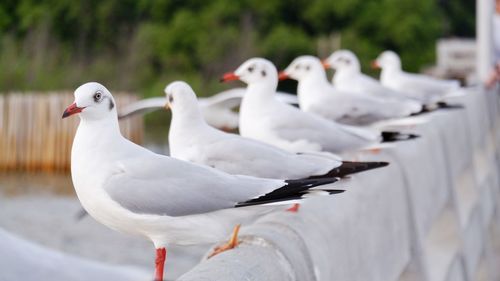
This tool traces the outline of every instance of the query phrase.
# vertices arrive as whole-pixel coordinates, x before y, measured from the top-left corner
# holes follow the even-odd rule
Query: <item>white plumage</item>
[[[298,86],[297,91],[300,107],[304,111],[316,114],[325,118],[346,124],[355,125],[366,125],[385,120],[406,117],[421,110],[421,106],[414,101],[408,100],[381,98],[376,95],[368,95],[359,91],[352,91],[340,90],[336,88],[328,82],[324,68],[319,59],[312,56],[302,56],[295,59],[283,72],[284,75],[298,81]]]
[[[402,69],[401,61],[398,55],[392,51],[384,51],[375,61],[376,66],[380,67],[382,71],[380,76],[380,80],[383,86],[402,92],[426,105],[432,105],[440,101],[449,96],[456,95],[458,94],[460,86],[459,82],[455,80],[443,80],[424,75],[405,72]]]
[[[365,94],[387,100],[395,99],[404,102],[409,105],[414,105],[413,114],[422,111],[422,104],[410,96],[406,96],[405,91],[396,91],[384,86],[377,80],[361,72],[361,65],[356,55],[352,52],[348,50],[338,50],[331,54],[323,63],[325,67],[329,67],[335,70],[335,73],[332,80],[334,86],[341,91],[352,92],[363,94]]]
[[[282,180],[264,179],[252,177],[230,175],[208,167],[186,162],[154,153],[127,140],[119,132],[116,109],[113,98],[105,87],[97,83],[88,83],[79,87],[75,92],[75,103],[65,111],[64,117],[80,112],[81,119],[72,148],[71,170],[74,187],[83,206],[95,219],[113,229],[134,234],[142,235],[152,240],[157,248],[172,244],[186,245],[198,243],[219,241],[225,237],[236,223],[255,219],[260,214],[249,208],[232,209],[235,205],[261,196],[289,184]]]
[[[234,73],[235,77],[248,84],[247,89],[240,108],[240,134],[245,137],[256,139],[279,147],[292,152],[319,151],[339,152],[362,148],[381,141],[380,131],[358,128],[337,124],[322,117],[305,112],[297,108],[281,102],[274,97],[278,81],[277,71],[274,65],[267,60],[260,58],[253,58],[242,64]]]

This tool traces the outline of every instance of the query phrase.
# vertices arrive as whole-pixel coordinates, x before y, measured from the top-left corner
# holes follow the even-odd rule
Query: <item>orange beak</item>
[[[220,80],[220,82],[226,82],[230,81],[239,80],[239,76],[238,76],[232,72],[228,72],[227,74],[226,72]]]
[[[375,60],[371,62],[371,65],[372,69],[379,69],[380,67],[380,66],[376,60]]]
[[[322,60],[322,64],[325,69],[328,69],[332,66],[327,62],[326,58],[325,60]]]
[[[63,119],[70,116],[81,112],[84,108],[78,107],[77,107],[76,103],[72,103],[71,105],[66,108],[62,116]]]
[[[284,71],[280,71],[278,75],[278,79],[281,81],[289,79],[289,77]]]

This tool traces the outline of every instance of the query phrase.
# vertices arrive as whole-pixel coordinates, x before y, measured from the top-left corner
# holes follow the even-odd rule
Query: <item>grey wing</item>
[[[123,207],[135,213],[174,216],[184,216],[205,213],[227,208],[232,208],[239,202],[244,202],[262,195],[282,186],[284,182],[277,180],[271,180],[232,176],[222,173],[210,168],[158,155],[151,154],[152,157],[131,159],[117,163],[116,171],[112,173],[105,183],[104,188],[110,197]]]
[[[240,105],[242,99],[246,92],[246,88],[233,88],[213,95],[213,96],[203,98],[199,98],[200,106],[212,106],[216,105],[220,107],[230,108],[234,108]],[[275,95],[277,99],[284,103],[293,104],[298,104],[297,96],[289,93],[283,92],[277,92]]]
[[[242,98],[246,91],[246,88],[233,88],[213,95],[209,97],[204,97],[198,99],[200,106],[204,107],[205,106],[217,106],[227,108],[233,108],[239,106],[241,102]]]
[[[324,146],[328,146],[335,142],[364,141],[375,141],[378,137],[378,133],[370,130],[358,129],[341,125],[310,113],[303,112],[295,108],[287,108],[288,113],[284,116],[287,116],[286,122],[275,123],[275,131],[277,131],[279,136],[294,140],[306,139],[313,140]]]
[[[165,107],[167,101],[165,97],[156,97],[154,98],[150,98],[141,100],[128,105],[122,108],[119,113],[119,118],[124,118],[129,117],[136,114],[142,114],[157,110]]]

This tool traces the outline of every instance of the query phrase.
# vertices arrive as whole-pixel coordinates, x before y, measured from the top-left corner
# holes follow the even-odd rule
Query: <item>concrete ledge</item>
[[[500,215],[498,205],[500,198],[499,177],[500,114],[497,95],[478,89],[467,89],[469,95],[452,100],[467,106],[461,110],[446,110],[428,114],[429,122],[410,129],[423,137],[413,142],[400,143],[376,155],[365,154],[349,155],[360,160],[385,160],[392,163],[386,169],[373,171],[357,176],[350,181],[335,184],[347,188],[348,192],[337,196],[306,200],[297,214],[276,213],[261,219],[256,224],[242,228],[243,244],[238,248],[202,262],[179,279],[183,281],[198,280],[373,280],[468,280],[498,280],[499,242]]]

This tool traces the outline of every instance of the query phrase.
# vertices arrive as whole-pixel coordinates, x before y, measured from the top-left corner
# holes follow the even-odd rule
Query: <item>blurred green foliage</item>
[[[113,89],[134,91],[146,96],[161,95],[165,85],[175,79],[187,80],[201,96],[211,94],[223,87],[217,82],[220,75],[226,71],[232,70],[245,60],[253,56],[267,57],[276,63],[278,67],[284,67],[295,57],[302,54],[318,54],[319,42],[327,42],[327,52],[339,47],[351,49],[359,55],[364,67],[384,49],[391,49],[400,53],[406,69],[414,71],[434,61],[435,39],[445,35],[474,36],[474,1],[458,0],[439,1],[431,0],[247,0],[155,0],[5,0],[0,2],[0,90],[30,90],[73,89],[86,81],[100,81]],[[341,45],[329,44],[331,38],[337,38]]]

